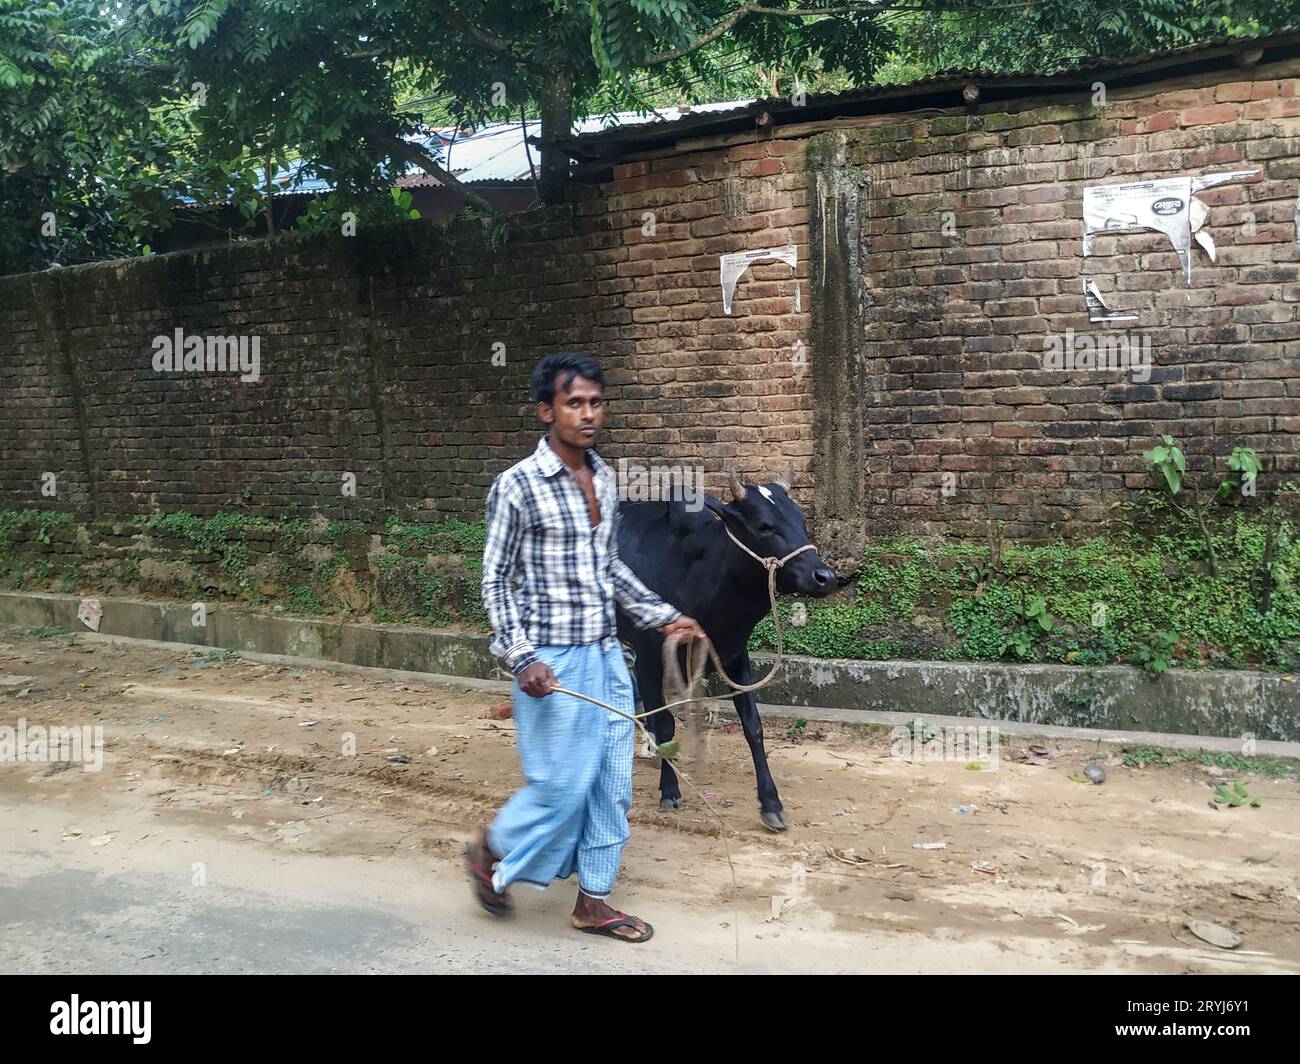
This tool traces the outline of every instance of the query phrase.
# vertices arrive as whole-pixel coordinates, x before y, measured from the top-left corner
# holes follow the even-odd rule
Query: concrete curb
[[[1170,670],[1156,682],[1136,668],[898,661],[872,662],[787,656],[781,675],[764,692],[764,711],[774,716],[805,716],[811,719],[896,724],[919,717],[933,724],[969,724],[972,718],[994,723],[1010,734],[1047,735],[1084,728],[1092,739],[1099,729],[1131,742],[1166,740],[1173,735],[1221,739],[1211,748],[1241,751],[1244,737],[1254,737],[1256,753],[1277,752],[1264,748],[1300,741],[1300,684],[1273,674],[1224,670]],[[473,685],[487,680],[503,692],[510,688],[487,648],[487,637],[443,630],[297,617],[217,603],[206,605],[206,625],[194,626],[191,603],[98,597],[103,609],[100,636],[220,649],[231,647],[257,659],[389,669]],[[78,596],[0,592],[0,623],[35,627],[62,625],[92,636],[77,619]],[[769,669],[771,659],[756,654],[753,667],[759,677]]]

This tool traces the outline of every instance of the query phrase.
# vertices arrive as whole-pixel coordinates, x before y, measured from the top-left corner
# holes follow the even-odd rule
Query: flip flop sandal
[[[614,933],[615,929],[621,927],[630,927],[636,930],[637,919],[626,915],[621,915],[592,926],[579,928],[584,933],[600,935],[631,943],[645,942],[651,938],[654,930],[652,925],[645,921],[645,932],[640,938],[631,938]]]
[[[493,886],[491,875],[474,861],[472,845],[465,848],[466,861],[471,873],[471,879],[475,898],[484,910],[495,916],[507,915],[513,907],[506,902],[491,900],[498,898],[505,898],[505,894],[497,894]]]

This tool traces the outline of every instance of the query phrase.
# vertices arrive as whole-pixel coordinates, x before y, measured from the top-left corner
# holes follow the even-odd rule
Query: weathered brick
[[[1237,104],[1229,103],[1222,103],[1208,106],[1189,108],[1179,113],[1179,124],[1183,127],[1187,127],[1204,124],[1229,122],[1237,119],[1240,109]]]

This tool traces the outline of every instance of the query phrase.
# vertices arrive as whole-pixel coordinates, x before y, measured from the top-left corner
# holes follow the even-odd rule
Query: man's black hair
[[[557,376],[559,377],[558,390],[569,390],[576,376],[580,376],[604,388],[603,372],[599,363],[589,356],[574,352],[562,352],[546,356],[539,361],[531,374],[531,389],[534,401],[553,404],[557,388]]]

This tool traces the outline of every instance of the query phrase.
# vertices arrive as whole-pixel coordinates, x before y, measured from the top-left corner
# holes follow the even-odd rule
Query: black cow
[[[782,558],[809,541],[804,514],[788,493],[788,478],[766,485],[745,486],[731,474],[732,502],[726,504],[703,494],[704,507],[692,512],[684,501],[620,503],[618,548],[620,556],[648,587],[698,621],[711,639],[728,675],[738,684],[754,683],[746,644],[755,626],[770,610],[767,569],[728,538],[723,524],[757,556]],[[789,825],[765,756],[762,727],[754,693],[738,693],[733,698],[754,762],[762,822],[772,830],[783,830]],[[662,637],[654,630],[639,630],[619,611],[619,637],[635,649],[638,688],[646,711],[663,705]],[[814,550],[801,552],[777,571],[777,591],[822,597],[836,589],[836,577]],[[661,809],[682,808],[680,786],[670,766],[661,766]],[[649,717],[647,724],[660,745],[672,738],[676,725],[670,711]]]

